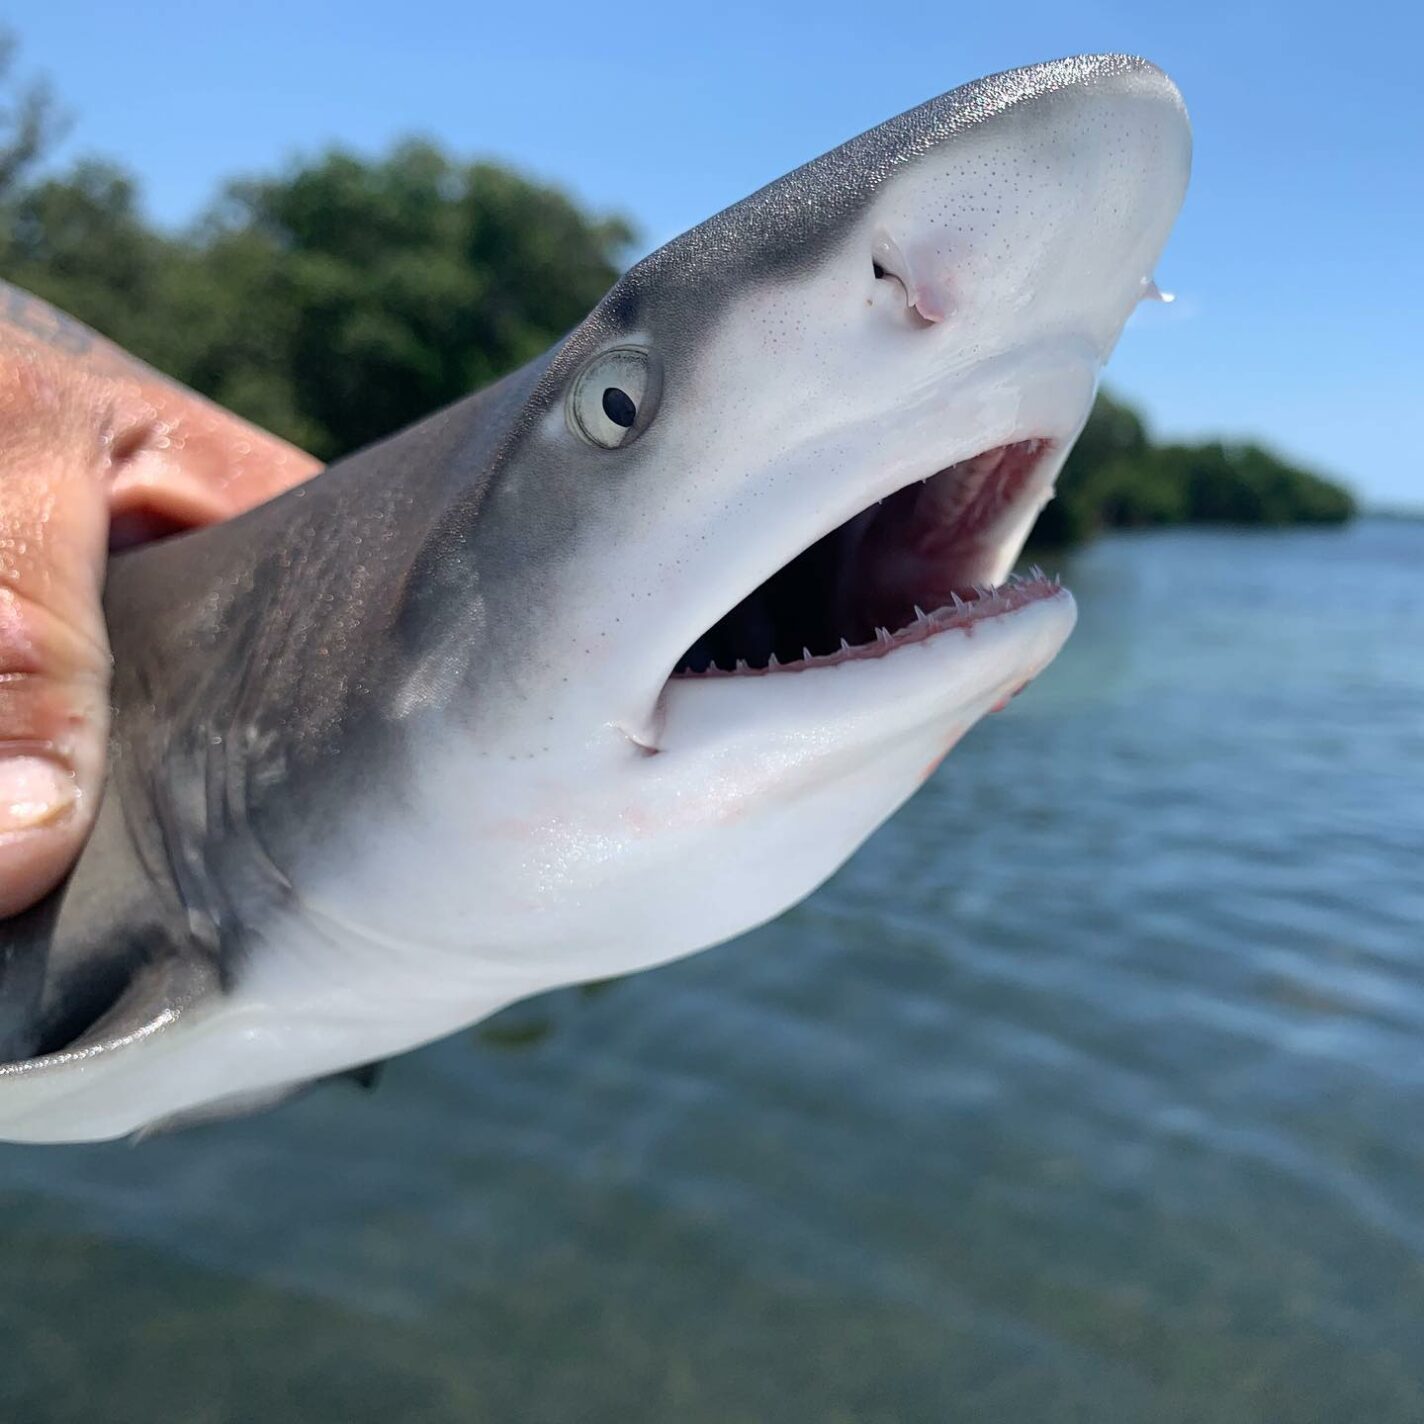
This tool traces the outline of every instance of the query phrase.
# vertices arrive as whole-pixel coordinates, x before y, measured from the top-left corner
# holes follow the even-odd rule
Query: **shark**
[[[721,212],[630,267],[583,322],[537,360],[234,521],[116,556],[104,592],[114,656],[110,768],[93,837],[61,889],[0,929],[0,1139],[34,1144],[109,1139],[271,1105],[303,1087],[457,1031],[531,993],[653,967],[737,936],[806,897],[916,790],[972,725],[1022,690],[1059,652],[1076,620],[1070,592],[1015,561],[1092,404],[1100,371],[1153,276],[1188,183],[1191,131],[1179,91],[1148,61],[1111,53],[1032,65],[963,85],[859,136]]]

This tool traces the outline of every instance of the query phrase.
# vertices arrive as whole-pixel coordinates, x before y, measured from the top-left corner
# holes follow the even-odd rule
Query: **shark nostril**
[[[872,271],[876,280],[894,280],[902,289],[907,306],[914,306],[914,291],[908,264],[895,240],[882,230],[876,234],[872,247]]]
[[[882,230],[876,234],[872,248],[872,271],[876,280],[892,280],[901,288],[906,310],[916,325],[923,327],[942,319],[938,306],[916,282],[909,262],[895,240]]]

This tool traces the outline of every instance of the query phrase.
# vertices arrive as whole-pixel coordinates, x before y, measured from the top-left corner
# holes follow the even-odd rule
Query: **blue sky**
[[[1152,57],[1177,79],[1194,117],[1196,156],[1192,193],[1158,275],[1180,298],[1172,308],[1142,309],[1119,348],[1108,381],[1144,406],[1159,433],[1253,435],[1348,481],[1371,501],[1424,505],[1422,442],[1405,438],[1404,414],[1424,402],[1424,88],[1419,79],[1424,10],[1408,4],[1202,3],[1169,7],[1118,0],[951,4],[670,5],[360,0],[328,5],[251,0],[240,6],[45,0],[14,17],[24,70],[47,73],[76,118],[65,152],[116,156],[140,177],[152,215],[174,225],[193,217],[225,176],[264,170],[334,142],[374,151],[401,133],[428,133],[459,152],[497,155],[562,184],[591,205],[628,212],[651,247],[824,149],[955,84],[1001,68],[1075,52],[1122,49]]]

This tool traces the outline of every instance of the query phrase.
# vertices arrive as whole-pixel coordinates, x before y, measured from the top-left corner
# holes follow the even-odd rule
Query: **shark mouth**
[[[674,676],[732,676],[804,668],[881,655],[949,628],[969,628],[977,620],[1011,611],[1057,592],[1058,584],[1038,573],[991,588],[1008,533],[1020,530],[1024,506],[1042,482],[1035,478],[1054,444],[1042,437],[1001,445],[951,465],[869,506],[792,558],[699,637],[676,664]]]

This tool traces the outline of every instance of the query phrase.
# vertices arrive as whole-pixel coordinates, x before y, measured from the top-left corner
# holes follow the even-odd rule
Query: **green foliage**
[[[632,231],[621,218],[591,219],[562,194],[490,163],[458,163],[427,142],[407,142],[375,162],[336,151],[274,179],[232,184],[196,237],[179,298],[192,316],[184,349],[170,369],[220,400],[327,457],[380,437],[530,359],[583,317],[615,279]]]
[[[67,124],[44,81],[17,81],[14,77],[16,42],[9,30],[0,28],[0,201],[16,191],[61,134]]]
[[[154,351],[164,323],[164,301],[174,244],[149,230],[137,207],[135,185],[119,169],[96,160],[79,163],[68,175],[27,185],[0,207],[0,272],[8,281],[35,293],[141,354]]]
[[[161,370],[327,459],[384,436],[530,359],[582,319],[615,280],[634,232],[624,219],[586,215],[563,193],[490,162],[458,162],[427,141],[406,141],[375,160],[336,150],[273,177],[231,183],[194,229],[178,236],[157,232],[143,218],[132,179],[110,164],[85,160],[63,176],[33,177],[55,128],[48,94],[33,85],[7,104],[11,47],[0,33],[0,275],[69,312]]]
[[[194,229],[178,236],[157,232],[143,218],[132,179],[110,163],[84,160],[62,176],[35,177],[60,124],[46,88],[13,81],[13,43],[0,31],[0,275],[64,309],[176,378],[327,460],[385,435],[532,358],[583,317],[616,277],[633,232],[623,218],[587,216],[563,193],[492,163],[457,161],[429,142],[408,140],[375,160],[336,150],[271,177],[231,183]],[[1342,521],[1355,512],[1350,494],[1252,444],[1153,445],[1139,415],[1117,399],[1101,394],[1033,535],[1041,547],[1079,542],[1103,528],[1199,522],[1269,523]]]
[[[25,189],[0,207],[0,272],[76,316],[162,370],[327,459],[381,437],[531,358],[584,316],[615,279],[632,230],[621,218],[590,219],[561,193],[490,163],[458,163],[429,143],[409,142],[374,161],[336,151],[272,179],[232,184],[196,230],[177,238],[156,233],[140,218],[132,183],[113,167],[93,162]]]
[[[1032,537],[1035,547],[1060,547],[1077,543],[1102,530],[1192,523],[1285,525],[1299,523],[1337,523],[1349,520],[1356,512],[1355,500],[1342,486],[1294,466],[1254,443],[1153,444],[1140,417],[1123,403],[1102,392],[1059,478],[1056,497],[1041,515]]]
[[[1194,523],[1343,523],[1356,513],[1353,499],[1345,489],[1314,474],[1289,465],[1267,450],[1253,443],[1225,444],[1213,442],[1197,446],[1168,445],[1157,452],[1160,463],[1185,490],[1185,517]]]
[[[1150,445],[1141,418],[1129,407],[1104,393],[1100,393],[1085,425],[1059,476],[1057,497],[1044,509],[1034,529],[1034,544],[1058,548],[1081,542],[1105,524],[1121,522],[1104,516],[1097,502],[1109,493],[1101,477],[1115,466],[1130,467],[1141,461]]]

